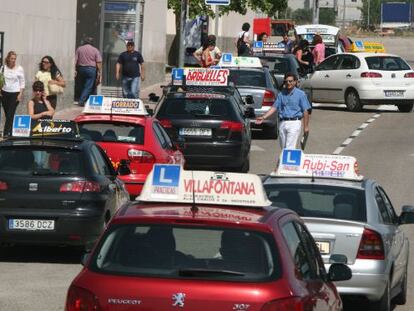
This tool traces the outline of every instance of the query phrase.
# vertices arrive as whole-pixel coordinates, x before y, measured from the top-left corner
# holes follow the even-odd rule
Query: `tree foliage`
[[[312,9],[298,9],[292,12],[292,18],[295,22],[297,24],[308,24],[312,23]]]
[[[334,9],[332,8],[320,8],[319,11],[319,23],[322,24],[331,25],[335,25],[336,21],[336,13]]]
[[[371,28],[368,26],[371,26],[379,25],[381,21],[381,0],[362,0],[362,7],[359,7],[360,12],[361,10],[362,26],[365,28]],[[369,3],[369,25],[368,24],[368,1]]]

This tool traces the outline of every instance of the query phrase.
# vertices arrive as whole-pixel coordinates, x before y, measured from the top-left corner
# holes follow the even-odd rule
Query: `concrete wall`
[[[0,11],[0,31],[5,31],[4,54],[4,58],[8,51],[12,50],[16,51],[18,64],[22,65],[25,71],[26,85],[23,102],[18,107],[17,113],[27,113],[27,103],[30,99],[32,95],[31,87],[41,59],[44,55],[49,55],[53,57],[57,65],[61,71],[67,83],[64,94],[60,96],[57,107],[60,109],[68,105],[72,104],[73,92],[74,61],[76,18],[76,9],[77,3],[73,0],[38,0],[34,1],[20,0],[1,0]]]

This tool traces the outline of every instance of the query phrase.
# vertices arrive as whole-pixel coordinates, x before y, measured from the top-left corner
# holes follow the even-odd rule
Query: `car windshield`
[[[410,66],[402,59],[400,57],[388,56],[374,56],[370,57],[365,58],[369,69],[374,70],[392,71],[396,71],[411,70]]]
[[[275,243],[271,234],[250,230],[240,230],[214,227],[197,227],[173,225],[123,224],[110,227],[97,247],[90,264],[90,269],[97,272],[108,273],[116,275],[125,275],[172,278],[196,278],[220,280],[247,281],[274,279],[280,275],[280,266],[278,262]]]
[[[291,184],[287,185],[273,184],[268,184],[264,186],[268,197],[272,202],[272,205],[293,210],[301,216],[306,217],[328,218],[337,219],[359,221],[366,221],[366,212],[364,191],[359,189],[348,188],[323,185],[313,185]]]
[[[80,175],[82,166],[81,161],[81,152],[76,150],[56,149],[57,148],[48,149],[44,148],[0,148],[0,171],[2,174],[33,175]]]
[[[95,141],[96,142],[114,142],[123,143],[144,144],[144,127],[140,125],[135,124],[115,122],[111,123],[105,122],[90,122],[79,124],[80,132],[82,138]]]
[[[267,84],[266,83],[265,73],[263,71],[253,70],[231,70],[230,77],[230,81],[233,82],[236,87],[248,86],[249,87],[257,87],[266,88]]]
[[[235,120],[236,117],[235,110],[230,100],[213,98],[215,99],[203,98],[167,98],[160,108],[159,112],[157,114],[157,118],[167,117],[177,119],[209,119],[207,118],[218,120]]]

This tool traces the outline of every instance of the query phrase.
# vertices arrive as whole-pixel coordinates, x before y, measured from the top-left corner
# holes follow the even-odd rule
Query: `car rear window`
[[[121,275],[128,275],[173,278],[195,278],[221,280],[246,281],[273,279],[280,275],[280,266],[278,262],[275,243],[271,234],[250,230],[240,230],[224,228],[198,227],[171,225],[147,225],[124,224],[111,226],[99,244],[92,258],[90,267],[93,271]]]
[[[289,185],[267,184],[265,188],[268,198],[272,201],[272,205],[293,210],[301,216],[306,217],[328,218],[337,219],[359,221],[366,221],[365,195],[363,190],[349,188],[319,185],[307,185],[295,184]]]
[[[2,174],[47,175],[81,175],[82,167],[81,156],[81,152],[76,150],[37,148],[2,148],[0,151],[0,171]]]
[[[96,122],[80,123],[79,125],[80,133],[82,138],[95,141],[96,142],[116,142],[123,143],[144,144],[144,127],[140,125],[127,123],[118,123]]]
[[[284,74],[291,71],[289,59],[285,58],[275,58],[274,63],[272,67],[274,71],[274,73],[279,74]]]
[[[365,59],[367,63],[369,69],[374,70],[392,71],[405,70],[412,70],[409,66],[404,60],[399,57],[389,56],[373,56],[371,57],[366,57]]]
[[[211,118],[217,120],[234,120],[236,116],[234,105],[232,103],[229,99],[188,98],[167,98],[163,103],[157,115],[157,118],[163,118],[165,117],[177,119],[207,119]]]
[[[263,71],[251,70],[231,70],[230,75],[230,81],[233,82],[236,87],[244,86],[255,87],[261,87],[265,88],[267,86],[266,81],[265,75]]]

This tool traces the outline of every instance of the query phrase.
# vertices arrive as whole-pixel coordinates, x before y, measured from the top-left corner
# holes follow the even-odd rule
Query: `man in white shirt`
[[[250,54],[250,46],[251,48],[250,36],[249,32],[250,28],[250,24],[245,22],[242,26],[242,30],[238,35],[234,43],[236,47],[238,56],[249,56]]]

